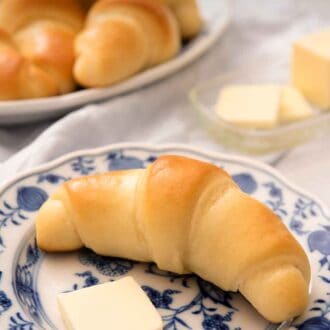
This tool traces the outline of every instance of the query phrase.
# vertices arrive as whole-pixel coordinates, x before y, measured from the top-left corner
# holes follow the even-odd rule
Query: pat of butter
[[[159,330],[163,329],[161,317],[145,293],[131,276],[119,280],[67,293],[60,294],[58,297],[58,302],[62,317],[67,330],[90,330],[94,329],[133,330]]]
[[[294,85],[303,93],[306,98],[323,109],[330,109],[330,28],[322,31],[308,35],[295,42],[293,50],[292,69],[292,80]]]
[[[299,90],[298,90],[292,86],[284,86],[282,88],[280,106],[280,115],[279,113],[281,123],[287,123],[291,122],[305,119],[313,115],[313,111],[311,107],[307,102]]]
[[[279,86],[271,85],[235,85],[223,89],[220,94],[216,110],[217,114],[224,120],[239,126],[249,128],[271,128],[277,125],[281,91]]]

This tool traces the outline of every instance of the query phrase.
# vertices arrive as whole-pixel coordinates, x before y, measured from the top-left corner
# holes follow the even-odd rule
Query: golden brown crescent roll
[[[75,87],[72,70],[74,61],[74,52],[73,45],[76,34],[81,29],[84,18],[84,13],[77,0],[1,0],[0,5],[0,29],[6,32],[1,34],[0,62],[0,99],[4,100],[9,99],[36,98],[71,92]],[[10,83],[2,90],[2,80],[5,75]]]
[[[202,29],[203,23],[198,5],[196,0],[153,0],[153,1],[167,5],[173,12],[176,17],[181,33],[182,39],[190,39],[196,36],[200,31]],[[80,0],[86,8],[89,8],[92,4],[96,2],[95,0]]]
[[[77,58],[74,68],[74,74],[77,81],[82,85],[88,87],[108,86],[118,82],[142,70],[161,63],[173,57],[180,50],[180,35],[174,15],[167,7],[152,0],[100,0],[93,5],[89,12],[84,30],[78,35],[75,46]]]
[[[23,57],[10,36],[4,31],[0,30],[0,100],[19,99],[37,97],[42,97],[54,95],[58,92],[58,88],[52,79],[41,69],[30,61]]]
[[[194,37],[201,31],[203,24],[199,8],[196,0],[155,0],[167,5],[171,8],[175,15],[179,24],[180,29],[181,33],[183,39],[190,39]]]
[[[253,306],[268,320],[278,322],[289,319],[302,313],[307,304],[310,275],[310,266],[304,251],[277,216],[267,207],[241,191],[228,174],[216,166],[199,161],[178,156],[162,156],[146,169],[128,170],[83,177],[69,181],[59,188],[41,208],[36,218],[36,231],[38,247],[47,251],[66,251],[75,250],[85,246],[102,255],[128,258],[143,261],[154,261],[160,269],[181,273],[193,272],[225,290],[240,291]]]

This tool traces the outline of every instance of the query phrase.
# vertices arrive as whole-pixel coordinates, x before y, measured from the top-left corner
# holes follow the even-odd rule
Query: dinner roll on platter
[[[177,55],[181,48],[182,41],[195,37],[201,29],[203,23],[195,0],[58,0],[1,0],[0,5],[0,101],[49,97],[69,93],[80,87],[90,88],[112,86],[142,71],[165,62]]]
[[[186,39],[191,39],[197,35],[202,29],[203,23],[198,5],[196,0],[155,0],[160,2],[169,6],[174,13],[177,19],[180,28],[181,34],[183,39],[188,40]]]
[[[180,51],[181,41],[178,26],[174,16],[167,6],[157,3],[153,0],[100,0],[95,3],[90,10],[83,30],[76,39],[75,48],[77,58],[74,67],[74,76],[81,85],[87,87],[97,87],[113,85],[144,69],[160,64],[176,55]]]
[[[75,37],[82,27],[84,20],[84,13],[78,0],[1,0],[0,5],[0,28],[1,32],[0,49],[0,100],[37,98],[62,94],[73,91],[76,87],[76,83],[74,79],[72,70],[75,59],[74,48]]]

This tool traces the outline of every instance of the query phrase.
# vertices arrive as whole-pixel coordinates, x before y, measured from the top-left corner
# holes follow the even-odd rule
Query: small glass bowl
[[[264,83],[273,84],[282,84],[288,81],[286,75],[280,74],[289,70],[282,70],[273,69],[267,72],[269,67],[264,70],[257,69],[246,72],[242,70],[234,73],[222,75],[212,80],[200,84],[194,87],[189,94],[189,98],[194,108],[201,123],[206,129],[220,144],[229,149],[233,149],[239,152],[252,155],[267,155],[276,153],[287,150],[293,147],[330,132],[330,111],[320,111],[314,108],[316,114],[307,119],[283,125],[270,129],[257,129],[241,128],[223,120],[215,113],[215,106],[221,89],[229,85],[242,84],[260,84]]]

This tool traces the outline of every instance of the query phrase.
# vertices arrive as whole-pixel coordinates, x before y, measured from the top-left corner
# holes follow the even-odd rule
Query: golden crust
[[[15,47],[10,38],[4,31],[0,30],[0,100],[8,98],[15,97],[15,93],[17,89],[18,82],[16,78],[21,70],[24,61],[22,57],[15,48]]]
[[[8,32],[8,33],[13,34],[29,25],[39,21],[54,21],[65,25],[77,32],[81,29],[84,18],[84,11],[77,0],[2,0],[0,3],[0,27]]]
[[[159,3],[166,5],[171,9],[175,16],[179,25],[182,38],[185,39],[191,39],[195,37],[201,30],[203,26],[203,23],[199,8],[196,0],[153,0],[154,2]],[[91,7],[95,0],[80,0],[84,5],[87,8]]]
[[[107,256],[110,249],[113,256],[128,258],[143,261],[151,261],[144,239],[137,226],[135,214],[135,192],[137,184],[144,171],[140,170],[132,170],[130,171],[119,171],[97,175],[89,176],[68,182],[64,185],[70,201],[70,205],[66,207],[73,214],[72,221],[79,235],[85,246],[90,247],[99,254]],[[129,237],[129,242],[122,238],[125,237]],[[117,240],[112,238],[117,236]]]
[[[174,56],[180,48],[180,39],[177,25],[173,15],[167,7],[149,0],[103,0],[96,3],[89,12],[85,28],[77,38],[76,45],[77,60],[74,69],[75,78],[84,86],[90,87],[112,85],[146,68],[163,62]]]
[[[150,38],[148,42],[152,45],[148,45],[151,51],[150,62],[146,65],[151,66],[161,63],[172,56],[179,50],[180,44],[179,35],[177,29],[177,25],[172,14],[166,6],[161,5],[149,0],[104,0],[97,3],[91,10],[89,17],[94,17],[108,10],[117,10],[117,14],[123,13],[129,16],[131,14],[133,19],[140,23],[144,34]]]
[[[130,19],[125,21],[121,20],[113,20],[110,22],[104,22],[96,27],[86,30],[83,34],[79,35],[76,41],[76,49],[77,59],[74,66],[74,75],[77,81],[83,86],[88,87],[107,86],[121,81],[131,75],[138,72],[146,66],[147,58],[147,43],[143,31],[137,27]]]
[[[195,207],[202,192],[206,187],[216,176],[220,176],[220,180],[217,181],[219,185],[234,185],[228,174],[213,165],[179,156],[163,156],[150,166],[147,172],[144,183],[141,186],[140,216],[143,220],[146,238],[150,245],[153,253],[152,258],[160,268],[179,273],[187,272],[188,267],[183,264],[183,255],[186,250],[186,244],[189,233],[188,229],[190,226],[195,211]],[[168,244],[168,237],[171,237],[171,245]]]
[[[19,99],[29,97],[29,98],[46,96],[50,96],[58,93],[59,91],[58,87],[55,81],[41,69],[36,66],[30,61],[23,57],[8,34],[0,30],[0,100]]]
[[[179,273],[192,272],[226,290],[240,291],[257,310],[268,320],[278,322],[289,319],[302,313],[307,304],[310,278],[310,266],[306,255],[302,248],[280,220],[269,208],[242,192],[226,172],[213,165],[180,156],[161,156],[145,170],[132,170],[108,173],[76,179],[68,182],[43,205],[36,224],[38,246],[47,250],[56,251],[70,250],[84,245],[103,255],[117,256],[146,261],[152,260],[162,269]],[[61,236],[61,227],[64,232]]]
[[[203,23],[198,5],[196,0],[155,0],[169,6],[174,13],[178,21],[181,32],[183,39],[191,39],[195,37],[201,30],[203,26]]]
[[[73,44],[75,35],[82,26],[84,14],[77,0],[1,0],[0,5],[0,30],[8,34],[4,43],[8,46],[2,48],[0,72],[2,79],[6,76],[8,83],[0,93],[0,98],[4,100],[11,99],[36,98],[55,95],[72,91],[75,87],[72,70],[74,61],[74,55]],[[11,73],[6,67],[12,67]],[[3,85],[1,78],[0,84]]]
[[[32,25],[21,32],[16,34],[15,40],[18,45],[23,56],[29,59],[32,63],[54,79],[61,94],[72,91],[75,87],[75,83],[73,79],[72,69],[74,64],[74,52],[73,45],[75,37],[75,33],[70,29],[52,22],[45,22]]]

